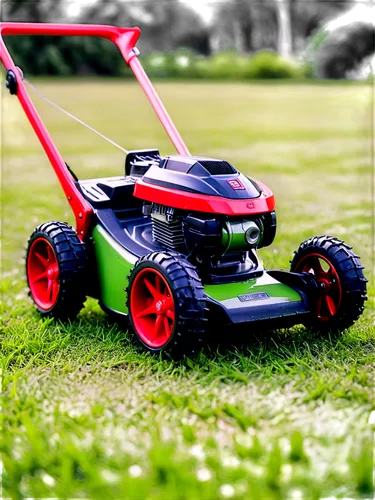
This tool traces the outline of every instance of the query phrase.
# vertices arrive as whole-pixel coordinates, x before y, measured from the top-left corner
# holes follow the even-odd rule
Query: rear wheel
[[[191,355],[199,351],[203,343],[203,332],[205,302],[203,292],[203,287],[194,266],[187,261],[180,255],[167,252],[156,252],[139,259],[134,268],[129,278],[128,294],[128,302],[129,320],[136,337],[146,349],[154,353],[164,352],[172,356],[184,354]]]
[[[74,229],[65,223],[56,221],[40,225],[35,229],[28,242],[26,261],[26,273],[31,296],[37,309],[41,314],[59,319],[70,319],[75,317],[81,309],[86,298],[85,293],[87,265],[87,256],[85,246],[79,239]]]
[[[353,252],[351,247],[339,239],[327,236],[321,236],[308,239],[300,245],[291,263],[291,271],[299,273],[307,272],[313,275],[318,286],[313,302],[312,326],[320,330],[337,330],[341,331],[351,326],[360,316],[364,309],[364,303],[367,299],[366,292],[366,280],[363,274],[363,267],[358,256]]]

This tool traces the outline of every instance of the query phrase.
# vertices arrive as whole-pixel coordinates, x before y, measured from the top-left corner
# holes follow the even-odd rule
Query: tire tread
[[[204,299],[203,286],[194,266],[190,263],[180,254],[173,252],[161,251],[163,252],[156,252],[140,257],[136,263],[129,277],[129,285],[127,289],[127,304],[129,312],[129,318],[133,332],[138,340],[150,351],[155,353],[162,352],[174,358],[183,355],[193,356],[201,349],[204,341],[206,300]],[[166,346],[159,349],[153,349],[144,344],[139,338],[134,328],[132,321],[130,307],[130,302],[131,284],[140,267],[144,268],[149,261],[151,265],[155,265],[159,270],[163,272],[170,282],[172,291],[175,295],[176,313],[176,322],[175,331],[172,337]]]
[[[359,318],[364,310],[364,304],[367,299],[366,279],[363,273],[364,266],[361,265],[359,256],[353,252],[352,247],[340,239],[330,236],[316,236],[303,242],[295,253],[291,263],[291,272],[296,271],[298,264],[302,258],[310,253],[319,253],[328,259],[334,267],[339,277],[342,290],[342,299],[337,315],[327,322],[322,322],[317,319],[312,324],[319,329],[343,330],[353,325]]]
[[[86,298],[85,288],[86,284],[86,276],[88,265],[88,259],[85,244],[80,241],[76,232],[71,226],[64,222],[56,221],[51,221],[39,225],[33,232],[28,241],[26,260],[31,243],[37,238],[42,237],[46,238],[53,246],[59,266],[60,276],[60,289],[58,298],[55,305],[48,311],[43,310],[36,306],[37,309],[42,316],[52,317],[57,319],[66,320],[75,318],[82,308]]]

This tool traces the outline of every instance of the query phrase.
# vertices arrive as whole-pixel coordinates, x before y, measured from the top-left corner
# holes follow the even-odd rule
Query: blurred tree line
[[[2,0],[2,21],[99,23],[123,26],[139,26],[143,31],[137,47],[146,55],[155,52],[169,52],[185,49],[202,56],[231,51],[250,53],[261,51],[275,52],[287,59],[302,53],[311,37],[328,21],[346,10],[353,4],[353,0],[341,0],[325,2],[318,0],[219,0],[214,6],[214,15],[211,23],[206,23],[197,12],[177,0],[97,0],[90,3],[82,3],[78,14],[72,19],[65,0]],[[77,74],[126,75],[130,74],[116,48],[108,40],[86,37],[7,37],[6,42],[17,63],[27,74],[49,74],[66,75]],[[346,67],[351,56],[353,40],[348,36],[346,44],[341,46],[339,42],[326,43],[330,57],[320,54],[319,67],[330,66],[337,53],[342,63],[334,65],[335,71],[320,71],[323,76],[342,77],[344,72],[340,70],[346,60]],[[371,52],[371,34],[361,43],[365,48],[356,52],[358,60],[358,54]],[[349,55],[343,56],[345,49]]]

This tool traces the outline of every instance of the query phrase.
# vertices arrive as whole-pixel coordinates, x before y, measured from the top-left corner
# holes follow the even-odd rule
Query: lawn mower
[[[295,253],[289,271],[266,270],[257,254],[258,249],[271,245],[276,233],[275,199],[270,189],[262,183],[243,175],[227,160],[191,155],[141,65],[135,44],[140,34],[140,29],[108,26],[12,23],[1,23],[0,35],[98,36],[111,40],[118,48],[140,84],[178,153],[163,157],[157,149],[126,151],[125,171],[116,177],[79,180],[63,160],[28,95],[22,71],[14,64],[1,37],[1,60],[6,70],[6,85],[10,93],[17,96],[56,173],[76,219],[75,230],[65,222],[53,221],[39,225],[29,238],[26,260],[26,273],[31,296],[40,314],[62,320],[74,318],[82,308],[87,296],[96,297],[104,310],[126,320],[135,337],[148,351],[171,355],[193,355],[204,345],[207,332],[215,328],[230,331],[234,325],[242,325],[250,334],[263,325],[274,328],[303,324],[321,331],[341,331],[351,326],[363,312],[366,298],[366,281],[360,259],[346,243],[332,236],[314,236],[303,242]]]

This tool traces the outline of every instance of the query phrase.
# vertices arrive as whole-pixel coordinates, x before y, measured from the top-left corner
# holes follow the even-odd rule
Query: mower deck
[[[262,275],[241,282],[227,283],[224,287],[220,284],[204,284],[204,292],[210,316],[213,322],[225,325],[271,321],[277,319],[280,325],[285,324],[297,324],[303,322],[303,318],[311,312],[304,294],[270,276],[267,272],[263,271]],[[96,264],[93,266],[97,273],[98,291],[92,291],[92,295],[100,300],[106,310],[119,315],[127,315],[126,298],[127,278],[139,256],[130,252],[128,246],[124,247],[124,243],[130,241],[134,242],[134,235],[137,231],[137,241],[143,241],[145,246],[139,246],[137,250],[143,249],[143,255],[156,250],[145,245],[152,245],[151,223],[144,216],[142,226],[140,216],[132,219],[127,219],[125,227],[119,226],[121,243],[113,238],[108,229],[99,224],[93,230],[93,246]]]
[[[280,321],[280,325],[285,318],[285,323],[291,324],[295,324],[303,322],[302,316],[308,315],[310,311],[304,295],[291,287],[278,281],[264,271],[261,276],[242,282],[228,284],[225,288],[220,285],[204,285],[204,291],[210,308],[219,307],[226,314],[228,324],[237,324],[270,321],[276,319]]]

